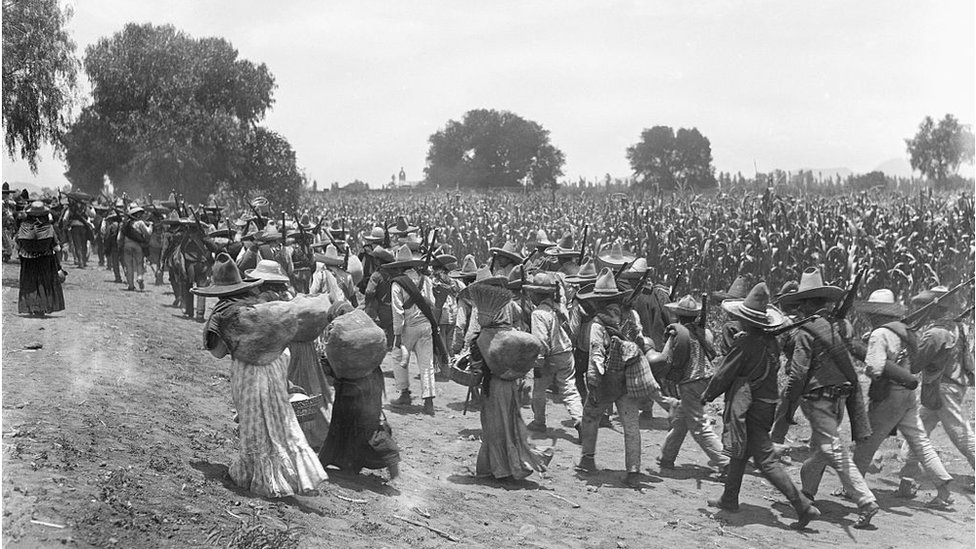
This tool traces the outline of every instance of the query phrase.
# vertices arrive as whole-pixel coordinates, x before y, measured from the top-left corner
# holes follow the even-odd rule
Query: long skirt
[[[58,274],[58,262],[54,254],[33,258],[21,258],[19,286],[18,312],[25,314],[44,314],[64,310],[65,304],[62,286]]]
[[[234,404],[238,412],[240,439],[240,451],[229,470],[231,477],[237,485],[259,496],[272,497],[285,497],[314,490],[320,482],[326,479],[326,475],[315,453],[307,442],[288,398],[286,375],[290,355],[287,350],[270,363],[262,365],[233,361],[231,385]]]
[[[543,472],[552,456],[528,444],[528,432],[526,424],[522,418],[518,398],[518,386],[516,381],[509,381],[493,376],[490,381],[489,394],[483,397],[481,410],[482,442],[477,461],[476,474],[480,477],[492,476],[497,479],[512,478],[519,480],[529,476],[534,469]]]
[[[381,418],[384,381],[381,370],[377,368],[373,373],[357,380],[337,378],[331,425],[324,445],[319,455],[322,465],[334,465],[345,471],[357,472],[362,468],[381,469],[400,462],[399,450],[388,424]]]
[[[323,402],[314,417],[300,422],[303,430],[310,446],[316,450],[320,449],[325,440],[329,430],[329,410],[332,400],[332,392],[321,366],[314,342],[292,342],[289,346],[291,357],[288,369],[288,381],[302,388],[308,396],[323,395]]]

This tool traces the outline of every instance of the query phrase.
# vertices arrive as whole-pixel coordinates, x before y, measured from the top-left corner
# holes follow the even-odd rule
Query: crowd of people
[[[96,199],[78,192],[49,205],[5,189],[4,252],[21,257],[21,313],[63,310],[61,263],[70,248],[76,267],[86,268],[90,246],[129,291],[144,291],[146,264],[160,285],[168,273],[175,303],[187,317],[204,322],[205,347],[216,357],[232,359],[232,394],[240,430],[239,454],[229,470],[234,482],[260,496],[280,497],[313,490],[331,468],[349,472],[386,468],[395,479],[402,459],[383,404],[382,360],[389,352],[396,391],[385,407],[393,412],[418,405],[423,415],[438,413],[437,381],[446,377],[464,385],[481,414],[482,435],[476,475],[515,482],[546,468],[554,453],[531,444],[529,432],[546,432],[550,393],[559,396],[577,432],[580,449],[576,470],[583,476],[596,471],[599,428],[614,417],[623,425],[625,484],[642,486],[640,415],[659,405],[669,412],[669,430],[656,463],[662,472],[672,468],[688,433],[703,450],[725,490],[708,504],[735,513],[747,460],[790,501],[800,530],[820,517],[816,494],[826,466],[835,469],[844,487],[837,495],[857,503],[856,528],[869,527],[880,506],[864,478],[882,441],[897,429],[911,459],[900,473],[899,496],[915,497],[923,470],[937,489],[929,507],[952,509],[951,479],[928,437],[939,422],[972,468],[975,438],[962,402],[975,377],[969,336],[974,260],[973,196],[793,196],[731,192],[710,196],[551,192],[329,194],[309,198],[301,215],[276,214],[263,196],[232,212],[213,206],[188,207],[177,195],[159,203]],[[811,425],[810,455],[802,465],[798,487],[778,459],[798,407]],[[724,395],[723,428],[719,437],[705,416],[705,404]],[[852,425],[853,453],[839,434],[846,413]]]

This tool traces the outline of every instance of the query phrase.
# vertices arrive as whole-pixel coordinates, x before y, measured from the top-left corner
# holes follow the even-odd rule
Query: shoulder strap
[[[429,304],[423,296],[420,290],[414,282],[406,275],[401,275],[392,280],[401,286],[407,293],[410,298],[428,320],[435,329],[437,323]]]

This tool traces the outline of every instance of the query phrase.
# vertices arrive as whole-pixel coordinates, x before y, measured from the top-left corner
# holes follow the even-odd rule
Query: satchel
[[[638,399],[650,398],[660,393],[660,389],[655,380],[648,361],[644,355],[640,353],[635,343],[629,342],[625,342],[625,370],[628,395]],[[636,355],[629,358],[630,353]],[[633,350],[628,349],[632,346]]]

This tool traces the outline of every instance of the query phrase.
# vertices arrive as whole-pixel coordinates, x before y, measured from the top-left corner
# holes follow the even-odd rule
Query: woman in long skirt
[[[63,273],[58,256],[59,245],[50,217],[49,210],[42,201],[34,201],[26,211],[27,218],[22,222],[16,236],[21,264],[19,286],[18,313],[42,316],[48,313],[64,310],[65,306],[61,277]]]

